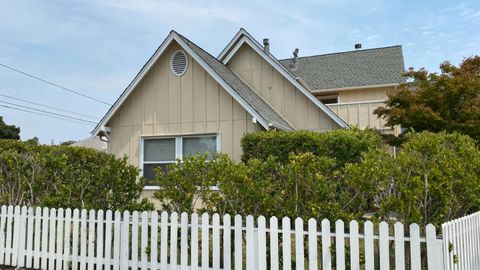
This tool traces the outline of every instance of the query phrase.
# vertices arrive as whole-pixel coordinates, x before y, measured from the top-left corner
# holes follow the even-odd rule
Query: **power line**
[[[18,104],[8,102],[4,101],[0,101],[2,103],[3,103],[15,106],[22,108],[36,111],[53,115],[59,117],[69,118],[70,119],[84,122],[88,123],[97,124],[97,122],[92,122],[94,121],[87,120],[80,118],[75,117],[61,114],[48,111],[30,107]]]
[[[0,104],[0,107],[6,108],[29,113],[36,115],[37,115],[54,118],[58,119],[63,120],[69,121],[77,123],[91,125],[90,123],[84,122],[79,121],[66,118],[59,117],[51,115],[41,113],[27,110],[13,107],[5,105]]]
[[[4,64],[0,63],[0,66],[4,66],[3,67],[21,74],[40,81],[64,90],[81,96],[107,105],[111,106],[112,104],[90,96],[74,90],[68,88],[57,84],[46,80],[35,76],[15,68],[8,66]]]
[[[80,115],[86,117],[97,120],[100,118],[93,116],[92,116],[85,114],[72,111],[56,107],[39,103],[15,97],[10,96],[8,95],[0,94],[0,96],[2,96],[11,99],[20,101],[31,104],[48,108],[56,110],[65,112],[67,113]]]

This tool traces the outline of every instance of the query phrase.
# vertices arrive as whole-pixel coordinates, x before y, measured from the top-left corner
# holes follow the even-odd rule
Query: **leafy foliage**
[[[456,131],[470,136],[476,140],[480,140],[480,56],[467,58],[457,67],[447,62],[440,64],[441,74],[431,73],[423,69],[417,70],[411,69],[404,75],[414,81],[410,84],[403,84],[398,92],[391,94],[386,102],[386,106],[377,108],[374,113],[386,119],[386,126],[392,126],[399,125],[407,129],[412,129],[416,131],[427,131],[438,132],[443,131],[452,132]]]
[[[369,178],[373,182],[388,181],[382,185],[387,189],[376,191],[377,204],[379,208],[378,214],[382,219],[386,219],[393,214],[401,221],[405,223],[434,224],[438,226],[443,222],[480,210],[480,161],[480,152],[472,139],[467,136],[458,133],[448,134],[444,132],[438,133],[423,132],[409,134],[403,149],[396,158],[380,151],[370,151],[365,153],[361,163],[349,164],[345,171],[345,177],[365,184]]]
[[[158,172],[157,179],[162,188],[154,195],[162,202],[162,206],[170,211],[187,212],[200,211],[247,215],[282,216],[324,219],[361,219],[367,212],[375,213],[375,218],[389,220],[393,216],[404,223],[439,224],[446,221],[480,209],[480,152],[470,137],[456,133],[451,134],[423,132],[409,134],[403,149],[396,158],[380,146],[365,146],[363,151],[358,150],[359,157],[352,158],[343,165],[329,151],[324,155],[316,155],[312,153],[291,153],[286,161],[271,155],[263,159],[254,158],[241,162],[234,162],[224,155],[219,155],[207,162],[206,156],[191,157],[172,165],[168,175]],[[273,140],[278,142],[276,135],[268,134]],[[260,135],[261,141],[267,143],[266,139]],[[341,136],[340,142],[349,141]],[[297,136],[292,135],[293,140],[298,140]],[[302,137],[309,133],[300,132]],[[363,144],[362,140],[358,140],[359,145]],[[341,158],[349,155],[337,155]],[[359,148],[352,146],[354,150]]]
[[[3,121],[3,117],[0,116],[0,139],[8,139],[19,140],[20,138],[19,133],[20,135],[20,128],[13,125],[8,125]]]
[[[346,163],[358,162],[363,152],[370,148],[380,147],[381,143],[381,138],[378,133],[372,130],[361,130],[357,128],[343,129],[321,133],[310,131],[280,132],[275,131],[250,133],[245,135],[241,141],[243,152],[242,161],[246,162],[250,159],[255,158],[262,160],[266,160],[271,156],[276,157],[278,161],[287,163],[291,154],[311,153],[317,156],[322,156],[335,159],[338,167],[342,167]]]
[[[0,204],[22,205],[100,209],[134,209],[151,208],[150,204],[139,200],[143,185],[142,181],[137,181],[139,171],[136,167],[128,165],[126,159],[117,159],[112,155],[86,148],[63,146],[45,146],[26,142],[7,140],[0,140]]]

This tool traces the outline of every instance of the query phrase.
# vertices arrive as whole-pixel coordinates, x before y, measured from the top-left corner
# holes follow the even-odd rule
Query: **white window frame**
[[[143,176],[143,170],[144,164],[170,164],[174,163],[178,160],[183,161],[183,138],[190,138],[209,137],[216,136],[216,153],[220,153],[221,149],[221,136],[220,131],[216,133],[207,133],[185,134],[166,135],[148,136],[141,136],[139,144],[139,167],[142,178]],[[145,140],[154,140],[157,139],[175,139],[175,161],[144,161],[144,144]],[[144,190],[159,190],[161,186],[144,185]]]

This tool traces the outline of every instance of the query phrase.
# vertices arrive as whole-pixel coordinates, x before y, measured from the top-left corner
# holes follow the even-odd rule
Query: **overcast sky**
[[[89,0],[81,1],[44,1],[0,0],[0,64],[8,65],[112,104],[167,35],[173,29],[184,35],[212,54],[216,56],[242,26],[259,40],[265,37],[270,38],[271,50],[277,58],[289,58],[294,48],[300,48],[300,56],[352,50],[355,43],[362,43],[364,49],[402,44],[407,67],[425,67],[430,70],[438,70],[438,64],[446,59],[457,65],[465,56],[480,54],[480,1],[407,1],[357,0],[257,1],[146,1]],[[13,72],[0,66],[0,94],[58,107],[99,118],[108,110],[108,106],[61,90]],[[7,122],[21,127],[21,138],[26,139],[37,136],[42,143],[57,143],[68,140],[77,140],[88,136],[94,125],[50,118],[0,107],[0,114]],[[0,101],[33,106],[1,96]],[[96,122],[95,118],[75,115]]]

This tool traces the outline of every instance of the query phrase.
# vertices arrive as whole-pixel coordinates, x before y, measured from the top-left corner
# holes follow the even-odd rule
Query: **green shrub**
[[[424,132],[409,134],[401,152],[394,158],[385,153],[378,151],[370,151],[364,155],[361,163],[347,165],[344,177],[350,179],[361,182],[366,182],[368,178],[376,182],[384,182],[384,190],[376,190],[377,204],[379,208],[378,214],[385,219],[392,214],[406,224],[414,222],[425,225],[431,223],[438,226],[444,222],[480,210],[480,152],[472,138],[458,133],[448,134],[444,132],[439,133]],[[389,182],[390,186],[386,185],[385,181]]]
[[[258,132],[246,134],[241,141],[241,145],[243,149],[242,161],[247,161],[254,158],[262,160],[266,160],[270,156],[275,156],[280,162],[287,163],[291,154],[311,153],[317,156],[322,156],[335,159],[338,167],[342,167],[346,163],[359,162],[361,154],[371,148],[377,148],[381,146],[381,138],[377,132],[372,130],[361,130],[356,128],[336,130],[322,133],[310,131],[298,131],[280,132],[276,131],[264,132]]]
[[[325,218],[335,219],[340,218],[360,218],[369,210],[370,204],[366,203],[352,203],[352,196],[357,195],[353,201],[369,202],[373,200],[363,196],[361,190],[357,192],[357,183],[353,181],[347,182],[342,182],[335,167],[336,163],[334,159],[316,156],[310,153],[291,155],[287,163],[279,162],[273,156],[264,161],[252,159],[245,163],[232,161],[225,155],[218,155],[208,163],[205,156],[190,157],[180,162],[170,166],[170,173],[166,175],[158,170],[157,181],[163,188],[155,193],[155,197],[161,201],[164,209],[181,212],[216,212],[222,214],[260,215],[281,217],[288,216],[293,218],[300,217],[307,219],[313,217],[320,219]],[[213,186],[218,187],[218,191],[209,188]]]
[[[112,155],[87,148],[64,146],[52,146],[38,145],[26,142],[6,140],[0,140],[0,204],[80,208],[97,209],[137,209],[152,208],[146,201],[139,202],[140,194],[143,187],[143,181],[137,179],[139,172],[137,168],[128,164],[126,159],[117,159]]]

